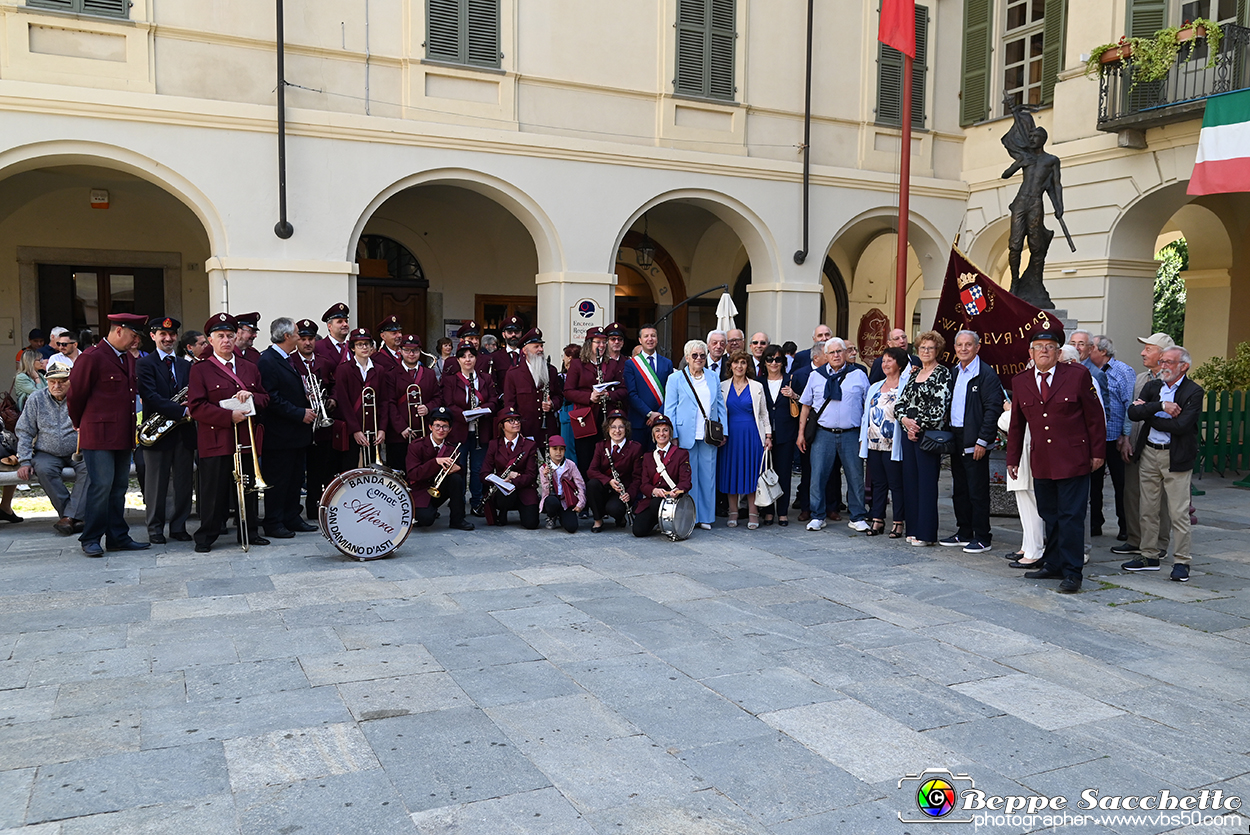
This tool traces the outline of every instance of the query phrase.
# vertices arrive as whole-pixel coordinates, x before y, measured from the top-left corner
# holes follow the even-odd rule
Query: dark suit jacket
[[[193,364],[189,378],[188,404],[192,418],[196,421],[198,450],[201,457],[234,455],[236,443],[236,432],[231,412],[218,406],[220,401],[234,397],[240,389],[239,382],[229,375],[223,365],[213,357]],[[262,383],[260,372],[257,366],[244,360],[235,360],[235,374],[254,397],[257,413],[261,415],[268,404],[269,397]],[[238,424],[237,436],[244,445],[250,445],[246,422]],[[254,426],[258,448],[261,443],[260,428]]]
[[[1007,462],[1008,466],[1019,466],[1026,423],[1031,433],[1032,450],[1030,460],[1032,474],[1035,479],[1061,480],[1090,474],[1090,459],[1106,457],[1105,419],[1090,372],[1081,365],[1061,363],[1055,366],[1047,400],[1042,401],[1032,368],[1013,378],[1013,401],[1008,439]]]
[[[175,355],[172,376],[158,353],[154,351],[136,361],[139,394],[142,400],[145,421],[158,414],[165,418],[178,419],[184,415],[187,406],[175,403],[172,398],[178,391],[188,386],[191,362]],[[169,450],[180,444],[193,449],[195,445],[195,426],[188,423],[174,429],[151,447],[157,450]]]
[[[422,403],[431,411],[438,407],[442,400],[442,389],[433,370],[419,363],[414,371],[401,363],[390,370],[390,388],[393,394],[390,406],[389,424],[395,433],[394,437],[388,436],[388,441],[399,443],[402,439],[402,431],[408,428],[409,420],[409,410],[407,396],[409,386],[414,384],[418,386]],[[415,432],[420,433],[420,424],[414,419],[413,427]],[[429,427],[429,415],[425,421],[427,435]]]
[[[870,385],[885,379],[886,376],[881,368],[881,358],[879,355],[874,361],[869,374],[869,381]],[[909,354],[909,361],[912,366],[916,368],[921,368],[921,362],[917,356]],[[807,362],[810,364],[810,357]]]
[[[992,447],[997,437],[997,421],[1002,412],[1005,395],[1001,382],[993,368],[986,361],[981,361],[979,374],[967,383],[962,438],[955,436],[961,451],[980,442],[988,448]],[[949,389],[953,394],[958,374],[958,364],[951,368]],[[948,398],[947,424],[950,425],[950,402]]]
[[[330,359],[325,356],[317,354],[314,349],[313,359],[310,364],[298,351],[290,355],[290,364],[301,377],[311,374],[320,382],[328,413],[333,418],[334,410],[330,408],[330,401],[334,399],[334,370],[336,366],[332,364]],[[313,442],[319,445],[328,445],[332,443],[333,431],[331,427],[314,430]]]
[[[655,499],[652,495],[654,489],[658,487],[666,490],[670,489],[667,482],[660,475],[655,463],[655,456],[651,451],[642,455],[640,482],[639,486],[640,496],[636,507],[638,512],[645,511]],[[670,443],[668,454],[663,459],[665,468],[670,476],[676,483],[676,488],[689,494],[692,483],[691,467],[689,461],[689,453],[674,441]]]
[[[641,446],[638,442],[626,439],[619,455],[612,457],[612,461],[631,500],[637,500],[641,474],[641,459],[644,454]],[[611,444],[610,440],[604,439],[597,444],[594,456],[588,470],[588,478],[597,480],[607,486],[612,477],[608,450]]]
[[[270,401],[263,417],[266,433],[266,446],[273,450],[300,449],[312,443],[313,425],[303,422],[305,412],[310,406],[303,379],[290,363],[289,358],[283,358],[272,345],[262,353],[257,363],[261,376],[263,386],[269,395]]]
[[[81,354],[75,362],[71,377],[72,383],[67,399],[67,406],[70,418],[79,431],[81,450],[127,450],[135,447],[136,425],[135,401],[138,389],[135,359],[128,353],[123,353],[119,359],[111,346],[104,339]]]
[[[625,387],[629,404],[629,421],[634,428],[645,428],[647,413],[652,411],[663,412],[663,393],[669,377],[673,372],[673,363],[657,351],[655,355],[655,372],[661,386],[660,397],[658,401],[648,383],[645,372],[639,370],[632,359],[626,361],[624,369]]]
[[[804,365],[799,366],[796,358],[790,377],[790,384],[792,388],[797,394],[801,396],[807,385],[810,377],[814,372],[809,358]]]
[[[767,378],[760,380],[764,390],[764,394],[766,405],[771,423],[774,444],[790,443],[796,441],[799,423],[799,418],[792,416],[790,408],[791,399],[779,393],[775,402],[772,398]],[[793,386],[793,375],[785,373],[782,379],[782,388],[788,385]],[[795,388],[795,392],[801,395],[801,390]],[[810,369],[810,360],[807,367]]]
[[[1198,422],[1202,412],[1204,395],[1203,388],[1186,376],[1182,381],[1176,393],[1175,401],[1181,408],[1181,413],[1176,417],[1157,417],[1156,413],[1162,411],[1160,392],[1164,382],[1159,378],[1146,383],[1137,399],[1145,401],[1143,405],[1129,405],[1128,410],[1129,420],[1144,422],[1133,451],[1133,460],[1139,460],[1148,438],[1150,428],[1171,433],[1169,452],[1169,471],[1182,472],[1193,469],[1198,454]]]
[[[509,453],[507,446],[502,437],[491,441],[487,448],[480,471],[481,478],[485,481],[487,475],[493,474],[500,475],[514,460],[518,462],[512,471],[519,473],[518,478],[514,480],[521,504],[534,505],[538,504],[537,479],[537,444],[522,435],[518,437],[516,452]]]

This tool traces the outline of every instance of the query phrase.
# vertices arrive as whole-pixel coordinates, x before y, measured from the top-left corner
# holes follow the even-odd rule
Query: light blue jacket
[[[676,371],[669,378],[666,385],[663,413],[673,422],[677,441],[680,447],[689,450],[696,444],[696,432],[704,418],[700,410],[699,402],[686,377],[681,371]],[[713,374],[705,373],[704,381],[708,386],[710,394],[710,402],[707,414],[708,419],[718,421],[724,426],[727,421],[725,403],[721,393],[720,380]],[[729,428],[725,426],[726,437]]]
[[[861,427],[859,457],[866,459],[868,452],[868,431],[872,400],[881,389],[886,380],[881,380],[872,385],[869,389],[865,398],[863,417]],[[890,453],[892,461],[901,461],[902,453],[901,435],[905,431],[896,416],[895,425],[895,434]],[[897,391],[901,391],[915,368],[909,364],[901,373]]]

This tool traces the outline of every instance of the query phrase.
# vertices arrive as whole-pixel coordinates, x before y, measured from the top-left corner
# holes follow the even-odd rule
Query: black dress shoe
[[[156,545],[163,545],[167,544],[166,538],[160,534],[153,535],[149,534],[149,544]]]
[[[485,518],[484,506],[480,503],[472,506],[470,511],[473,516],[481,518]]]
[[[1024,577],[1028,579],[1040,579],[1044,580],[1051,579],[1062,579],[1062,573],[1052,571],[1044,567],[1039,570],[1026,572]]]
[[[268,537],[279,539],[285,539],[294,538],[295,536],[294,532],[284,527],[279,528],[266,528],[265,535]]]
[[[182,542],[188,542],[193,540],[193,536],[185,531],[171,533],[169,538],[175,541]]]
[[[210,544],[196,544],[194,550],[198,553],[207,553],[211,551],[212,547]]]
[[[286,527],[289,530],[297,533],[308,532],[315,532],[319,530],[317,526],[309,524],[302,519],[298,519],[295,524],[288,523]]]
[[[604,528],[601,523],[596,525],[592,525],[591,532],[597,534],[603,532]]]
[[[260,535],[249,535],[249,546],[254,545],[270,545],[270,540]]]
[[[107,550],[111,552],[128,551],[138,551],[150,549],[150,543],[143,543],[132,540],[127,541],[127,542],[112,546],[108,546]]]
[[[1009,563],[1009,567],[1021,569],[1032,569],[1037,568],[1041,563],[1041,559],[1030,562],[1023,562],[1019,560],[1016,560]]]
[[[1081,587],[1081,581],[1076,579],[1066,578],[1061,581],[1057,591],[1062,594],[1074,594],[1079,592]]]
[[[777,522],[778,526],[785,527],[789,525],[788,519],[779,519]]]
[[[104,552],[100,544],[98,542],[94,543],[82,543],[82,550],[87,557],[98,558],[103,556]]]
[[[73,533],[81,533],[84,529],[84,522],[81,520],[75,519],[73,523]]]
[[[457,524],[449,525],[449,529],[467,531],[471,531],[475,529],[475,525],[466,519]]]

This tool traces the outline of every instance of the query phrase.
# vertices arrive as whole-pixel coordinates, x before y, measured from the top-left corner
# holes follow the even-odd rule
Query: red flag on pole
[[[883,43],[914,59],[916,54],[915,0],[882,0],[881,5],[878,41]]]

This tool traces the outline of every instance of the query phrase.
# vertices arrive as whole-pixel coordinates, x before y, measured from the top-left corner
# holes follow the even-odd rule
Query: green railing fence
[[[1194,473],[1199,476],[1207,472],[1216,472],[1223,476],[1230,472],[1246,475],[1235,486],[1250,488],[1250,399],[1250,390],[1211,392],[1206,395],[1206,406],[1199,425],[1199,454]]]

